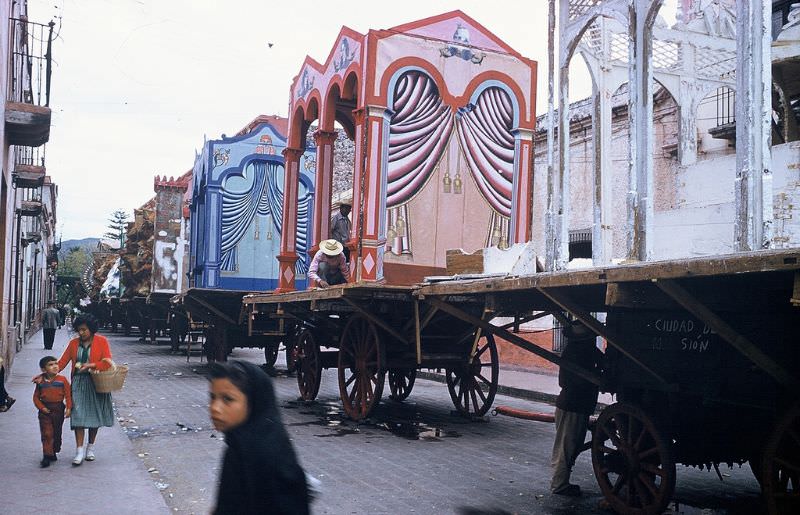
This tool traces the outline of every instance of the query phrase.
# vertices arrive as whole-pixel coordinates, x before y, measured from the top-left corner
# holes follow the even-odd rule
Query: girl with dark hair
[[[299,464],[278,410],[271,380],[258,366],[247,362],[233,361],[226,363],[213,363],[210,368],[209,414],[215,428],[224,433],[228,448],[225,452],[214,514],[282,514],[301,515],[309,513],[309,498],[305,475]]]
[[[84,461],[95,461],[94,447],[99,427],[112,427],[114,420],[111,393],[97,393],[90,374],[91,370],[107,370],[110,366],[112,357],[108,340],[97,333],[99,323],[94,316],[86,314],[76,317],[73,321],[72,326],[79,336],[71,340],[58,362],[60,372],[72,362],[71,373],[73,407],[70,426],[75,432],[77,451],[72,463],[76,467]],[[88,445],[84,447],[85,435],[87,427],[89,435]]]

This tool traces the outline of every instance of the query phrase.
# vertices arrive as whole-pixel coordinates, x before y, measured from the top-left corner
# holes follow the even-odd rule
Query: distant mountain
[[[90,253],[95,250],[100,239],[98,238],[86,238],[82,239],[61,241],[61,249],[59,253],[59,259],[62,260],[65,255],[74,247],[78,247],[87,252]]]

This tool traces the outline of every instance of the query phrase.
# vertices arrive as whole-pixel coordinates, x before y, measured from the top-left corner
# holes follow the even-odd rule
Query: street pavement
[[[446,387],[438,382],[418,379],[411,396],[403,403],[389,402],[387,385],[383,401],[370,419],[356,425],[341,413],[336,370],[325,370],[316,402],[298,402],[297,382],[281,369],[282,355],[279,359],[275,388],[285,424],[304,468],[322,482],[322,494],[312,507],[315,514],[399,514],[403,513],[444,514],[544,514],[607,513],[598,508],[601,495],[594,480],[589,453],[579,456],[572,479],[583,488],[584,496],[574,499],[549,494],[549,460],[554,431],[552,425],[503,417],[487,417],[482,421],[469,421],[455,415]],[[113,477],[131,477],[127,494],[151,504],[161,490],[161,505],[142,504],[137,513],[158,513],[166,505],[175,513],[208,513],[213,506],[219,465],[225,445],[221,434],[212,429],[206,411],[206,364],[195,352],[188,361],[185,355],[170,355],[168,344],[154,345],[111,334],[110,339],[115,360],[131,366],[125,388],[114,396],[120,426],[100,432],[105,454],[112,451],[112,435],[130,439],[115,457]],[[761,510],[757,485],[748,466],[722,469],[723,483],[714,472],[679,467],[676,500],[668,513],[703,514],[758,514]],[[28,427],[34,445],[9,447],[6,438],[0,448],[2,463],[16,460],[13,466],[23,488],[6,490],[6,497],[24,497],[43,472],[36,468],[39,457],[34,408],[28,403],[27,373],[20,373],[17,360],[11,393],[19,399],[12,411],[0,416],[0,429],[5,435]],[[494,404],[552,413],[552,405],[498,394]],[[68,476],[109,462],[103,453],[96,462],[71,470],[60,461],[57,468]],[[232,358],[264,363],[260,350],[236,349]],[[27,513],[23,511],[5,511],[6,501],[0,501],[0,513]],[[99,492],[90,496],[93,503],[108,496]],[[18,358],[40,352],[31,353],[30,343]],[[19,420],[5,419],[17,409]],[[67,443],[65,457],[74,449]],[[19,415],[26,409],[29,422]],[[16,455],[30,456],[26,463]],[[130,500],[124,506],[138,506]]]

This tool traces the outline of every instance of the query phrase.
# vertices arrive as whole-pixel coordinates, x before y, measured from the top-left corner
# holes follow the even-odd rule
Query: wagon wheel
[[[391,392],[390,399],[399,402],[405,400],[410,394],[414,386],[416,375],[416,369],[395,369],[388,372],[388,380]]]
[[[497,391],[499,371],[499,362],[497,349],[493,336],[490,334],[486,334],[481,337],[469,362],[446,370],[446,380],[451,398],[457,410],[464,415],[473,416],[482,416],[490,409]]]
[[[365,418],[380,401],[384,385],[385,375],[381,365],[382,357],[382,351],[377,331],[374,325],[365,318],[359,315],[354,315],[348,322],[342,334],[338,356],[338,373],[340,394],[346,414],[355,421]]]
[[[270,339],[265,343],[264,352],[266,364],[268,368],[274,366],[277,360],[279,343],[278,341],[272,340]]]
[[[296,348],[297,365],[296,366],[298,387],[303,400],[310,401],[315,399],[319,391],[322,369],[321,364],[319,347],[314,338],[310,329],[305,329],[300,332],[297,339]]]
[[[630,404],[616,403],[604,409],[598,418],[592,441],[592,458],[594,471],[601,491],[616,512],[622,514],[659,514],[663,512],[671,498],[675,489],[676,471],[670,443],[656,427],[652,419],[639,408]]]
[[[299,358],[298,337],[293,335],[287,338],[285,346],[285,360],[288,373],[289,372],[293,372],[297,369]]]
[[[795,405],[779,420],[765,447],[763,459],[762,488],[770,515],[800,513],[800,405]]]

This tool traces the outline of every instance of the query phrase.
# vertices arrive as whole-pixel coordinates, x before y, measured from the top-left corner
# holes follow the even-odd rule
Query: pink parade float
[[[456,11],[384,30],[371,30],[364,35],[343,26],[324,65],[307,56],[292,85],[284,191],[287,195],[282,219],[288,224],[297,219],[296,202],[298,171],[310,126],[317,146],[313,254],[321,240],[328,237],[331,205],[335,131],[337,124],[354,143],[352,232],[346,245],[352,253],[351,276],[353,281],[408,285],[444,271],[446,249],[461,248],[470,251],[490,246],[505,247],[530,240],[532,201],[532,138],[535,120],[536,63],[523,57],[466,14]],[[279,292],[295,289],[295,265],[298,255],[292,227],[281,236]]]

